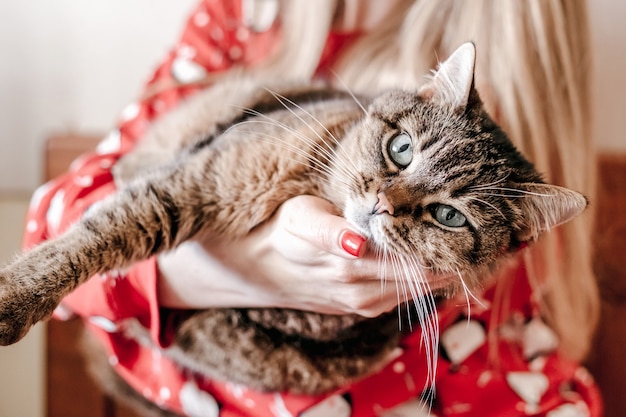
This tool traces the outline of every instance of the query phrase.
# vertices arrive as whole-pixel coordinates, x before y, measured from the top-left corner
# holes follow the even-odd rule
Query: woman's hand
[[[370,317],[376,316],[395,307],[398,303],[404,301],[393,282],[385,285],[379,277],[379,265],[373,254],[367,251],[367,243],[337,211],[328,201],[312,196],[298,196],[285,202],[273,218],[244,240],[225,244],[214,242],[187,242],[172,252],[160,256],[159,299],[162,305],[175,308],[268,307],[294,308],[334,314],[355,313]]]

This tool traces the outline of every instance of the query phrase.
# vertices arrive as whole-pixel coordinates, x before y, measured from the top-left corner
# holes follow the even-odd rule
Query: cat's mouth
[[[357,228],[360,233],[369,240],[373,239],[375,243],[383,244],[380,238],[380,227],[379,222],[374,218],[382,215],[376,214],[376,205],[378,201],[377,197],[371,194],[367,194],[361,198],[348,198],[345,204],[344,213],[344,217]],[[388,217],[383,214],[383,216]]]

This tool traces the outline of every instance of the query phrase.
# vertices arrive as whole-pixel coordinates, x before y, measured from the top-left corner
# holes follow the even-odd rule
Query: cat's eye
[[[411,163],[413,156],[413,150],[411,137],[405,133],[401,133],[390,139],[388,146],[388,154],[392,161],[400,168],[405,168]]]
[[[438,204],[432,208],[432,213],[435,219],[440,223],[445,226],[453,228],[457,228],[465,226],[467,224],[467,220],[465,216],[460,212],[456,209],[448,205]]]

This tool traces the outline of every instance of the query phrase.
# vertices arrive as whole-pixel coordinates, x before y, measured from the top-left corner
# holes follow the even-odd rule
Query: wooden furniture
[[[626,153],[603,154],[599,159],[598,185],[599,191],[596,207],[596,230],[594,243],[595,253],[594,265],[602,297],[601,316],[594,347],[587,364],[601,388],[605,404],[605,417],[623,417],[626,413],[626,356],[625,352],[626,342],[626,172]]]
[[[593,351],[588,361],[588,365],[602,389],[606,407],[605,417],[623,417],[626,410],[626,396],[624,392],[626,373],[626,356],[623,351],[626,344],[626,268],[624,260],[626,253],[626,153],[618,154],[603,154],[599,156],[599,196],[595,203],[597,211],[597,230],[595,239],[596,257],[595,265],[602,294],[602,316]],[[81,326],[80,320],[65,322],[52,321],[48,324],[47,347],[48,372],[47,377],[47,417],[137,417],[133,412],[115,403],[101,393],[83,369],[83,361],[78,351],[78,337]],[[68,134],[49,137],[45,151],[45,180],[51,179],[65,172],[70,162],[80,154],[94,149],[99,137]]]

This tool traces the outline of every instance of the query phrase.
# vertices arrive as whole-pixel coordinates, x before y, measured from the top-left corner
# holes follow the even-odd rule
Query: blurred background
[[[49,0],[37,2],[23,2],[0,0],[0,262],[6,261],[19,249],[24,215],[30,195],[42,180],[44,139],[53,133],[75,131],[86,133],[108,132],[125,104],[132,101],[158,61],[173,44],[188,12],[196,0],[112,0],[96,2],[82,2],[75,0]],[[595,61],[594,78],[595,139],[599,150],[626,152],[626,28],[626,3],[612,0],[589,0]],[[17,345],[0,349],[0,417],[44,417],[44,330],[41,325]]]

